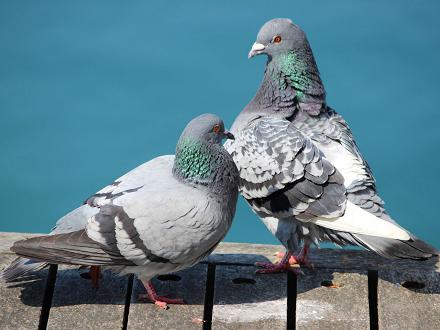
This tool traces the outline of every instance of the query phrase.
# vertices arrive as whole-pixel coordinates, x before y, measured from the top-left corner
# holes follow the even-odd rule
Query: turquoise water
[[[229,1],[169,1],[155,4],[145,1],[40,1],[36,2],[0,1],[0,200],[1,206],[0,231],[48,232],[59,216],[82,203],[88,196],[135,166],[160,154],[173,153],[176,140],[188,120],[203,112],[220,113],[228,126],[256,91],[263,73],[264,57],[247,60],[247,54],[261,24],[272,17],[289,17],[302,26],[309,36],[328,94],[328,102],[347,119],[364,154],[374,170],[380,192],[391,214],[405,227],[440,248],[440,220],[438,216],[439,124],[440,30],[439,1],[305,1]],[[232,230],[227,237],[229,241],[277,243],[241,200]]]

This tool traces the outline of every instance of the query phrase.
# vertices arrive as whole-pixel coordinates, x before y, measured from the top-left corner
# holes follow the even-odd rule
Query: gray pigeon
[[[386,213],[383,202],[377,194],[374,177],[367,163],[362,156],[345,120],[326,104],[325,91],[311,48],[303,31],[288,19],[272,19],[262,26],[249,54],[249,58],[262,54],[268,57],[263,80],[256,94],[236,119],[231,130],[236,138],[234,142],[229,141],[224,145],[232,155],[240,173],[240,191],[253,210],[286,248],[287,252],[278,264],[260,264],[262,273],[278,272],[290,269],[289,262],[307,263],[307,252],[310,242],[319,245],[319,241],[330,241],[340,245],[359,245],[390,258],[424,259],[439,254],[436,249],[420,240],[402,228]],[[300,245],[304,241],[304,247],[298,256],[292,254]]]
[[[11,250],[20,256],[48,263],[58,263],[79,265],[102,266],[120,274],[134,273],[138,275],[147,290],[147,297],[157,305],[166,308],[166,303],[182,303],[182,299],[171,299],[158,296],[151,284],[150,279],[156,275],[180,270],[195,264],[210,253],[225,236],[231,225],[235,211],[238,194],[238,171],[231,157],[221,145],[222,138],[233,138],[233,135],[225,130],[222,120],[215,115],[205,114],[194,119],[187,125],[178,142],[175,155],[162,156],[145,163],[126,174],[88,199],[85,204],[67,215],[59,221],[53,234],[15,242]],[[60,231],[71,231],[59,235]]]

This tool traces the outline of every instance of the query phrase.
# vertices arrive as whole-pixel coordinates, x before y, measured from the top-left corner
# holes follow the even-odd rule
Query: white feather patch
[[[368,174],[365,166],[360,159],[359,159],[342,145],[336,142],[332,142],[327,144],[321,143],[317,144],[319,148],[324,154],[326,159],[330,161],[333,166],[343,175],[344,179],[344,183],[345,187],[349,187],[353,182],[368,179]]]
[[[405,241],[411,239],[407,231],[395,224],[379,218],[348,201],[347,200],[346,209],[344,215],[341,217],[330,219],[319,217],[309,221],[320,226],[334,230],[359,234],[395,239],[396,239]]]

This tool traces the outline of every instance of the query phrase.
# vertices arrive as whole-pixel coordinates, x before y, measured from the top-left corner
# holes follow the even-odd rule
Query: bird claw
[[[167,304],[167,303],[160,301],[155,301],[154,303],[158,308],[166,310],[170,307]]]
[[[301,255],[296,256],[292,255],[289,259],[289,264],[292,266],[303,266],[309,268],[314,269],[314,265],[312,264],[307,256]],[[276,254],[277,258],[283,259],[282,258],[284,254],[285,253],[279,252]]]
[[[277,265],[276,264],[268,262],[255,262],[255,266],[267,269],[270,269]]]
[[[182,299],[178,298],[170,298],[166,297],[158,296],[154,288],[151,283],[152,282],[147,281],[146,282],[142,282],[147,290],[147,293],[138,294],[137,298],[139,299],[137,300],[142,300],[147,299],[154,303],[156,306],[162,309],[168,309],[168,304],[183,304],[187,303]]]
[[[303,266],[309,268],[314,269],[314,265],[311,262],[308,256],[309,246],[307,245],[306,244],[296,256],[295,255],[291,255],[288,260],[288,262],[291,266],[295,266],[295,265],[299,266]],[[283,260],[284,256],[285,257],[286,253],[282,252],[276,252],[275,255],[279,260]]]
[[[185,304],[185,301],[182,299],[177,299],[179,298],[174,299],[163,297],[158,296],[156,301],[154,301],[154,304],[160,308],[165,310],[169,308],[168,304]]]
[[[183,300],[185,299],[175,298],[171,298],[160,296],[151,297],[148,293],[143,293],[145,294],[138,294],[137,298],[139,299],[137,300],[146,300],[146,299],[154,303],[158,306],[162,308],[168,304],[183,304],[187,303]]]
[[[304,274],[296,265],[296,267],[292,267],[289,263],[283,264],[281,263],[275,264],[267,262],[258,262],[254,264],[256,265],[255,266],[263,268],[264,269],[259,269],[255,271],[255,273],[260,274],[270,274],[277,273],[292,272],[297,275]]]

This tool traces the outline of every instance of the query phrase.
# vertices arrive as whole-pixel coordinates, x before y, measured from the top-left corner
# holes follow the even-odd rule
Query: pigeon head
[[[214,181],[217,176],[219,169],[229,163],[233,163],[232,159],[221,144],[223,139],[234,139],[233,135],[225,129],[223,121],[218,116],[211,114],[204,114],[195,118],[187,124],[177,144],[173,172],[176,177],[184,181],[201,184],[208,185]]]
[[[223,139],[234,139],[233,135],[225,129],[224,124],[221,118],[216,115],[212,114],[202,114],[189,122],[185,128],[181,136],[180,140],[187,139],[208,143],[214,143],[221,144]]]
[[[248,59],[258,55],[265,54],[270,58],[277,56],[279,54],[283,54],[296,49],[301,50],[309,47],[309,45],[305,33],[289,19],[277,18],[265,23],[261,28],[253,45],[251,50],[248,55]]]
[[[261,108],[275,112],[279,112],[289,116],[298,109],[313,115],[325,110],[325,90],[311,49],[305,33],[289,19],[276,18],[266,22],[261,28],[249,54],[249,58],[262,54],[267,55],[268,59],[262,84],[257,92],[253,104],[260,104]]]

